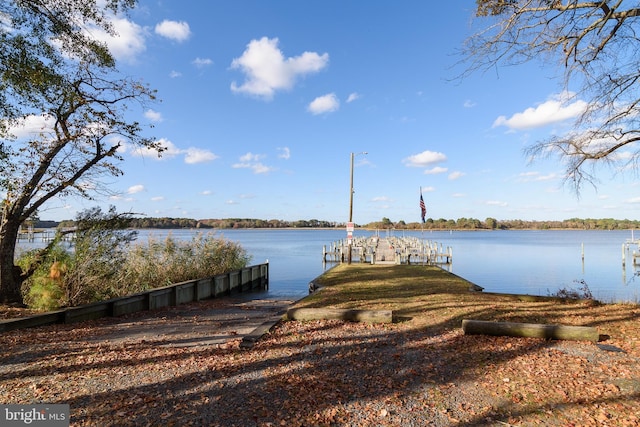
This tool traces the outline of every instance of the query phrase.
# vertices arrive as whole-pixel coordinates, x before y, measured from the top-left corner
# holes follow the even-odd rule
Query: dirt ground
[[[354,266],[342,271],[332,269],[319,295],[296,302],[296,307],[331,307],[393,310],[396,321],[390,324],[371,324],[330,320],[277,322],[293,301],[222,299],[72,325],[54,325],[0,334],[0,403],[69,403],[73,426],[377,426],[640,426],[640,307],[632,305],[600,305],[546,301],[520,301],[507,297],[469,292],[459,278],[443,272],[381,266],[377,269]],[[606,340],[600,342],[560,341],[502,336],[465,335],[460,326],[462,319],[589,325],[597,328]]]

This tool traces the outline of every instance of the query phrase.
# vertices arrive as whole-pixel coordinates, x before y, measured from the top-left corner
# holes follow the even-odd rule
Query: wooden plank
[[[317,308],[296,308],[287,310],[287,317],[291,320],[340,320],[360,322],[371,323],[392,323],[393,313],[391,310],[369,310],[347,309]]]
[[[484,321],[466,319],[462,321],[462,329],[466,335],[483,335],[506,336],[566,340],[587,341],[598,342],[600,337],[597,329],[592,327],[559,325],[523,323]]]
[[[107,317],[112,315],[112,301],[107,301],[95,303],[69,308],[65,310],[64,319],[64,323],[73,323],[82,322],[82,321],[99,319],[103,317]]]
[[[148,293],[142,293],[124,297],[118,298],[113,300],[112,304],[112,314],[114,317],[129,314],[136,312],[143,311],[148,309]]]
[[[18,329],[29,328],[48,325],[58,323],[62,323],[64,320],[65,309],[21,318],[9,319],[0,321],[0,332],[5,332]]]

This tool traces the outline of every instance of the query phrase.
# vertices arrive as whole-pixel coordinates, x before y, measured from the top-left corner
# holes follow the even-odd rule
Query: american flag
[[[420,195],[420,206],[421,212],[422,222],[425,223],[426,209],[426,207],[423,199],[422,192]]]

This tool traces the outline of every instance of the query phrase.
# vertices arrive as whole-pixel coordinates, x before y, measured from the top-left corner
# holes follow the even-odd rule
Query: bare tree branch
[[[505,65],[515,65],[543,58],[546,64],[554,60],[564,75],[564,90],[587,102],[587,106],[574,123],[573,130],[566,135],[553,137],[536,143],[525,152],[534,159],[556,154],[565,166],[565,181],[571,182],[578,195],[582,185],[587,182],[595,185],[596,170],[600,164],[621,170],[637,165],[638,152],[634,145],[640,140],[640,94],[636,89],[640,74],[640,38],[636,33],[636,19],[640,17],[640,5],[636,2],[618,0],[589,2],[574,0],[477,0],[476,16],[489,24],[466,40],[463,52],[466,64],[462,78],[471,73]],[[623,150],[632,152],[631,161],[628,154],[622,155]]]

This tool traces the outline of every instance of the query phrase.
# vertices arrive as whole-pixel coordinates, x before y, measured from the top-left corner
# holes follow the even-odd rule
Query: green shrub
[[[198,233],[189,241],[174,239],[170,234],[161,243],[151,236],[146,244],[134,244],[130,250],[124,267],[122,280],[132,285],[138,291],[204,277],[209,277],[226,272],[243,268],[250,262],[250,258],[240,244],[209,234]]]
[[[30,270],[32,266],[36,266],[31,276],[23,284],[25,304],[34,309],[47,311],[57,309],[68,305],[69,303],[65,290],[65,281],[64,276],[68,272],[71,261],[71,255],[61,244],[54,244],[47,253],[43,255],[39,250],[28,251],[20,254],[17,263],[24,271]]]
[[[151,237],[146,243],[131,243],[131,231],[88,228],[76,234],[73,249],[69,250],[64,242],[58,241],[44,254],[38,251],[25,252],[16,262],[26,271],[31,264],[39,266],[25,283],[25,303],[33,309],[50,310],[68,306],[75,306],[126,295],[179,282],[212,276],[245,267],[250,262],[250,258],[240,244],[209,234],[197,234],[189,241],[177,240],[170,236],[160,242]]]
[[[44,311],[49,311],[58,309],[62,306],[64,299],[64,290],[61,288],[60,283],[45,277],[37,277],[33,282],[29,289],[25,299],[28,306],[33,309]]]

